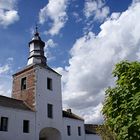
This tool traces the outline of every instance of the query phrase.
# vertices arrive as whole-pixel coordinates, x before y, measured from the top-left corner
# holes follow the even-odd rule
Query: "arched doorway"
[[[41,130],[39,136],[39,140],[61,140],[61,134],[60,133],[57,129],[53,128],[45,128]]]

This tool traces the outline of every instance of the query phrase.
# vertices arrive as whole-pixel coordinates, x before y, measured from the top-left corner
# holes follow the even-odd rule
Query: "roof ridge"
[[[81,117],[71,112],[65,111],[67,110],[62,110],[63,114],[63,117],[66,117],[76,119],[83,121],[85,120]]]

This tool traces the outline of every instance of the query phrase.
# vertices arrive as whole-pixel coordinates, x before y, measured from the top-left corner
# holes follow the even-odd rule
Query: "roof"
[[[37,66],[40,66],[44,68],[57,74],[60,76],[62,76],[60,74],[51,68],[47,65],[45,66],[41,64],[30,64],[32,65],[28,65],[22,69],[21,69],[17,72],[14,74],[12,75],[15,76],[16,76],[20,74],[33,68]]]
[[[12,108],[17,109],[25,110],[32,111],[25,103],[24,101],[15,99],[13,98],[7,97],[0,95],[0,106]]]
[[[88,134],[97,134],[97,129],[98,125],[94,124],[85,124],[85,133]]]
[[[25,66],[25,67],[21,69],[17,72],[14,74],[12,75],[15,76],[16,76],[20,74],[33,68],[34,68],[34,65],[27,65],[29,66]]]
[[[46,66],[47,69],[59,75],[60,76],[62,75],[60,74],[48,66]]]
[[[63,117],[74,119],[84,121],[84,119],[71,112],[66,111],[62,110],[64,111],[61,113],[63,113]]]

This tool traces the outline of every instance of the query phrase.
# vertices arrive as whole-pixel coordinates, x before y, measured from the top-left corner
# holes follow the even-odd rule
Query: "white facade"
[[[86,134],[86,140],[101,140],[101,137],[95,134],[96,135],[90,134]]]
[[[8,117],[8,131],[4,132],[5,131],[0,131],[0,140],[9,140],[10,138],[14,138],[14,140],[45,140],[96,140],[100,140],[100,137],[94,134],[85,134],[84,120],[76,119],[62,116],[62,105],[61,84],[61,76],[53,71],[49,69],[44,68],[38,65],[37,65],[35,69],[36,84],[35,89],[35,105],[36,111],[28,111],[6,107],[0,106],[0,118],[1,116],[6,117]],[[29,120],[30,124],[29,133],[23,133],[23,120]],[[47,114],[48,112],[47,108],[47,104],[52,104],[53,108],[53,116],[52,118],[48,118]],[[52,90],[47,89],[47,78],[53,79],[52,80]],[[68,129],[67,131],[69,125],[70,127],[70,135],[68,135]],[[78,126],[80,129],[80,135],[78,131],[78,130]]]
[[[62,109],[62,105],[61,82],[61,75],[60,75],[46,65],[46,59],[44,55],[44,51],[43,49],[44,45],[42,40],[40,38],[38,32],[30,43],[30,54],[28,62],[29,67],[17,73],[18,77],[15,73],[15,79],[20,81],[13,82],[15,90],[13,92],[19,100],[21,98],[25,103],[20,109],[20,103],[18,107],[12,105],[13,99],[11,101],[11,106],[6,105],[10,102],[10,99],[5,97],[5,102],[2,103],[0,102],[0,140],[11,140],[9,139],[16,140],[100,140],[100,137],[94,134],[87,135],[85,132],[84,120],[74,114],[70,112],[64,112],[67,114],[63,114]],[[4,125],[1,119],[1,117],[8,117],[8,131],[1,131],[1,125]],[[29,120],[29,132],[24,134],[23,130],[23,120]],[[24,109],[24,106],[26,106],[29,102],[28,98],[33,102],[34,108],[27,110]],[[33,90],[29,90],[28,84],[31,84],[32,82],[34,86]],[[34,70],[33,71],[34,78],[30,77],[30,70]],[[19,88],[20,84],[25,84],[23,86],[24,90]],[[22,76],[26,77],[24,82],[22,83]],[[19,101],[14,99],[14,103]],[[29,66],[32,64],[33,68]],[[31,92],[34,94],[28,94]],[[0,98],[2,101],[1,95]],[[28,81],[26,84],[26,80]]]
[[[0,140],[26,140],[24,139],[29,140],[35,140],[35,113],[30,111],[22,111],[24,110],[10,108],[4,107],[1,106],[0,109],[0,117],[7,117],[8,119],[8,130],[6,131],[0,131]],[[23,133],[23,120],[29,120],[30,122],[30,127],[29,132],[31,133]]]
[[[38,137],[38,132],[39,134],[41,130],[47,127],[48,128],[53,128],[57,129],[62,135],[63,129],[62,124],[62,105],[61,88],[61,76],[53,72],[48,70],[41,67],[37,67],[36,72],[36,81],[37,79],[36,86],[36,108],[37,112],[36,115],[37,127],[36,132],[37,130],[37,136],[35,137]],[[47,115],[47,105],[50,104],[53,106],[53,118],[48,118]],[[47,78],[53,79],[52,80],[52,90],[47,89]]]
[[[63,130],[64,128],[63,133],[63,140],[85,140],[85,134],[84,121],[78,120],[67,118],[63,118]],[[69,136],[68,137],[67,130],[67,126],[70,126],[71,128],[71,135]],[[78,134],[78,127],[82,128],[81,129],[81,135]]]

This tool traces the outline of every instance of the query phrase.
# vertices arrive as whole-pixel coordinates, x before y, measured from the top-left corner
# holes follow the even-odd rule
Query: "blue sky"
[[[71,108],[77,113],[86,119],[86,122],[101,123],[103,119],[100,112],[104,99],[105,89],[109,86],[113,86],[114,80],[111,76],[111,72],[115,63],[125,59],[132,60],[139,60],[139,56],[140,34],[139,35],[140,23],[139,19],[140,17],[140,1],[138,0],[83,0],[43,0],[39,1],[29,0],[0,0],[0,75],[0,94],[10,96],[12,80],[11,78],[12,74],[22,67],[26,66],[29,53],[28,43],[32,37],[36,23],[38,24],[41,39],[46,42],[45,52],[49,65],[63,75],[62,79],[63,103],[64,108]]]

